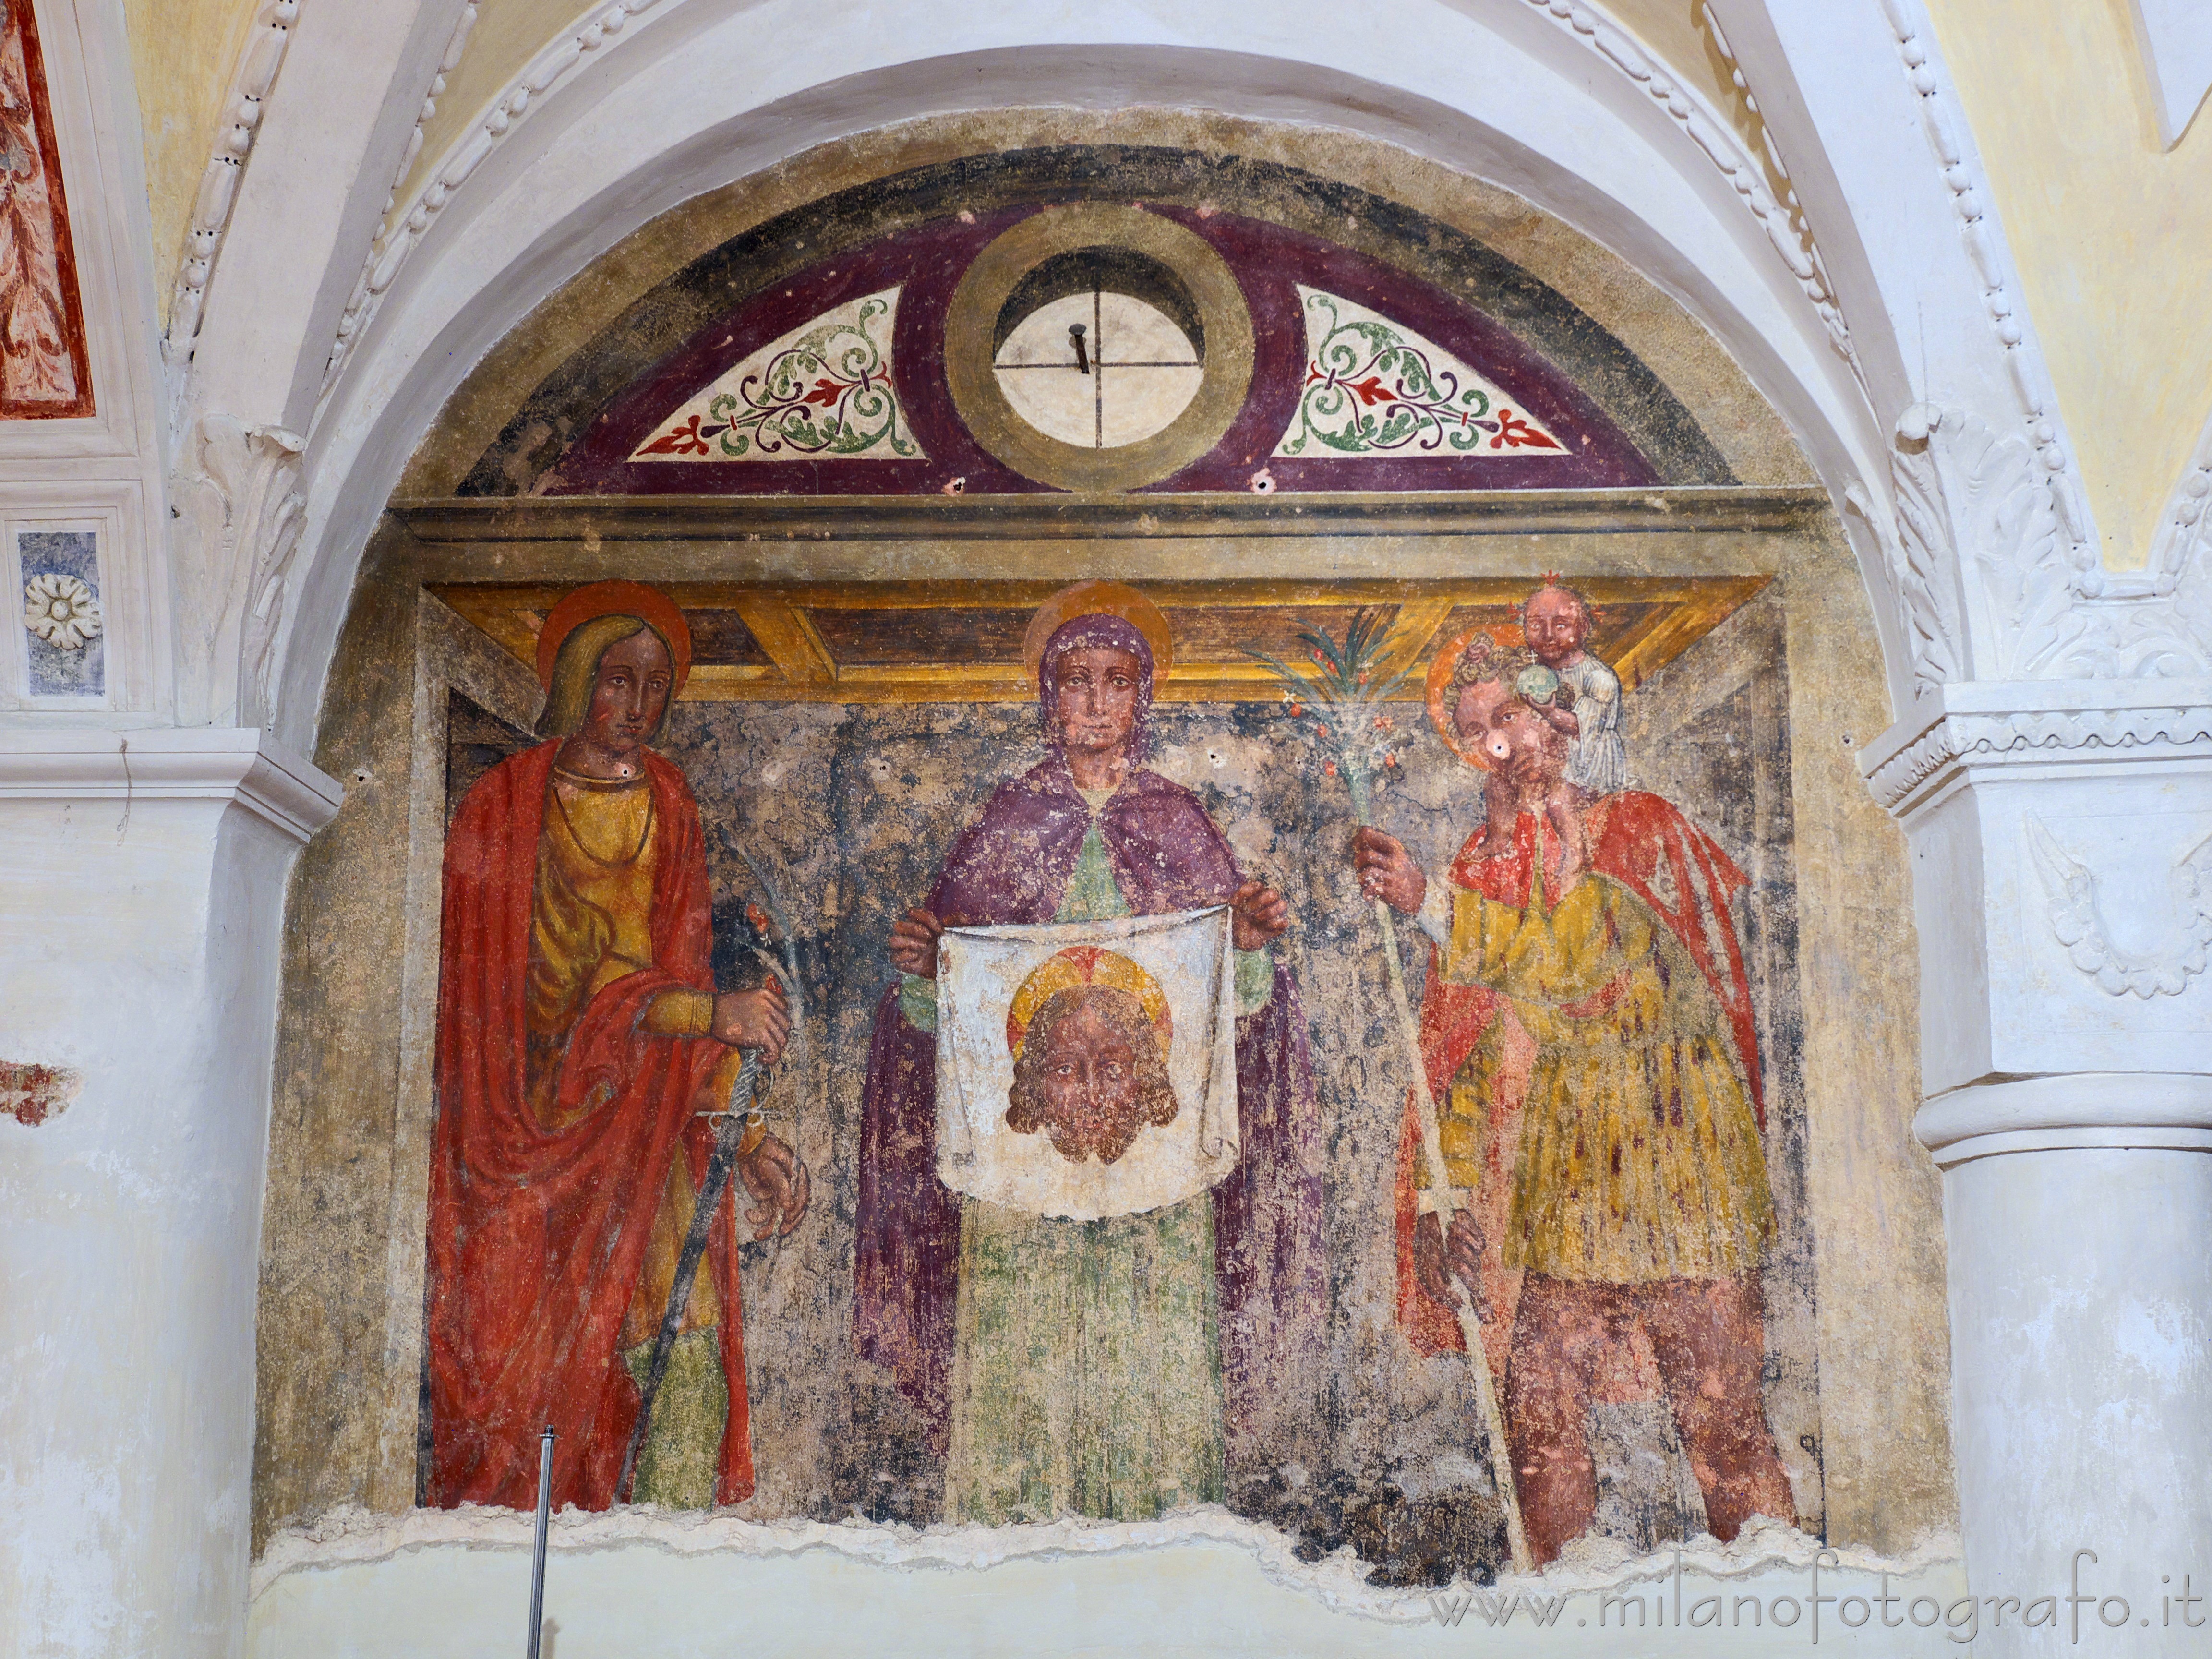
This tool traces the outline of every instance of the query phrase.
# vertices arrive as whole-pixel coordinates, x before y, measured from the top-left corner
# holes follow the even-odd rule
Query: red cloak
[[[1647,792],[1626,791],[1599,799],[1583,814],[1591,849],[1589,869],[1629,887],[1675,937],[1711,987],[1735,1037],[1754,1114],[1765,1127],[1763,1089],[1752,1001],[1731,907],[1747,879],[1719,844],[1668,802]],[[1446,983],[1434,947],[1419,1023],[1425,1070],[1440,1108],[1458,1071],[1503,1008],[1504,1000],[1485,987]],[[1457,1320],[1422,1292],[1413,1277],[1413,1245],[1418,1205],[1415,1181],[1420,1139],[1416,1103],[1409,1097],[1401,1140],[1396,1191],[1399,1312],[1401,1327],[1423,1353],[1465,1351]],[[1486,826],[1468,840],[1449,870],[1452,884],[1517,908],[1528,905],[1538,845],[1538,820],[1525,812],[1517,820],[1510,846],[1489,846]],[[1494,1368],[1501,1364],[1511,1317],[1503,1305],[1517,1294],[1518,1275],[1498,1267],[1499,1228],[1489,1225],[1485,1279],[1494,1316],[1484,1331]],[[1489,1103],[1492,1124],[1519,1109],[1518,1098]],[[1485,1180],[1501,1182],[1510,1172],[1494,1163]]]
[[[641,1017],[664,990],[712,990],[710,893],[697,807],[680,770],[654,753],[645,755],[658,842],[651,922],[653,965],[607,984],[590,1002],[569,1035],[557,1088],[564,1129],[541,1128],[526,1097],[526,981],[540,833],[557,739],[520,753],[487,772],[464,799],[447,840],[435,1077],[438,1109],[429,1196],[427,1333],[433,1448],[428,1503],[534,1506],[542,1428],[556,1430],[553,1505],[611,1506],[636,1412],[639,1392],[616,1351],[674,1157],[687,1156],[695,1181],[702,1170],[712,1135],[690,1113],[695,1092],[726,1051],[712,1040],[653,1036],[638,1030]],[[738,1503],[753,1491],[732,1184],[705,1258],[724,1308],[720,1346],[731,1401],[717,1478],[717,1502]]]

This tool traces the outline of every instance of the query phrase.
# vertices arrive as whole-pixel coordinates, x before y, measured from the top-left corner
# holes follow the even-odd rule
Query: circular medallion
[[[1253,368],[1253,331],[1248,307],[1225,262],[1200,238],[1176,222],[1133,207],[1090,205],[1043,210],[985,247],[956,288],[947,313],[945,361],[954,406],[979,441],[1009,466],[1036,481],[1074,490],[1121,491],[1158,481],[1201,457],[1218,442],[1244,402]]]

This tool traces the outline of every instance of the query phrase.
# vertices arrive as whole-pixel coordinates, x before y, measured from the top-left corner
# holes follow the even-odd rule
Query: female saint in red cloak
[[[713,1135],[703,1114],[726,1105],[740,1044],[776,1060],[791,1030],[782,988],[716,994],[710,969],[710,895],[698,810],[680,769],[650,748],[690,666],[690,630],[667,596],[631,582],[601,582],[571,593],[550,614],[539,639],[543,742],[491,769],[466,795],[449,833],[445,860],[427,1322],[432,1448],[428,1502],[528,1507],[535,1502],[540,1430],[556,1430],[553,1504],[611,1505],[640,1403],[639,1376],[666,1307]],[[633,1498],[684,1508],[739,1502],[753,1490],[732,1191],[689,1297],[634,1480]],[[806,1210],[809,1177],[787,1145],[754,1128],[740,1152],[755,1237],[789,1232]]]

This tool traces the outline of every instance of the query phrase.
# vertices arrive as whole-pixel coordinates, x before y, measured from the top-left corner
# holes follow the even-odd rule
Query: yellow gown
[[[1525,906],[1516,907],[1455,886],[1442,970],[1446,979],[1499,992],[1535,1046],[1533,1060],[1512,1054],[1504,1021],[1495,1021],[1455,1075],[1439,1125],[1448,1171],[1455,1186],[1477,1186],[1491,1110],[1522,1064],[1528,1067],[1502,1254],[1504,1265],[1567,1279],[1620,1284],[1734,1276],[1753,1271],[1775,1221],[1760,1134],[1727,1020],[1708,982],[1671,932],[1631,889],[1607,875],[1586,871],[1554,902],[1539,857]]]
[[[539,843],[526,987],[527,1098],[541,1123],[555,1128],[600,1108],[605,1101],[587,1097],[564,1120],[555,1103],[568,1034],[593,997],[611,982],[653,965],[653,897],[659,848],[650,784],[645,778],[610,781],[556,769],[548,795]],[[635,1474],[633,1500],[683,1509],[709,1508],[730,1404],[714,1334],[725,1314],[712,1273],[702,1270],[693,1281]],[[642,1263],[617,1341],[625,1364],[641,1389],[697,1202],[688,1162],[680,1152],[669,1163]],[[714,998],[706,991],[670,990],[655,997],[641,1018],[643,1030],[670,1037],[706,1036],[713,1028]],[[726,1099],[740,1057],[732,1048],[717,1067],[707,1089],[717,1102]]]

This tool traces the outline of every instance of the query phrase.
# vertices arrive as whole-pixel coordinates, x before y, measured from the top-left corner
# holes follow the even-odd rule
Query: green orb
[[[1550,667],[1537,663],[1523,669],[1515,681],[1515,695],[1533,704],[1547,704],[1553,701],[1559,689],[1561,683],[1559,675]]]

